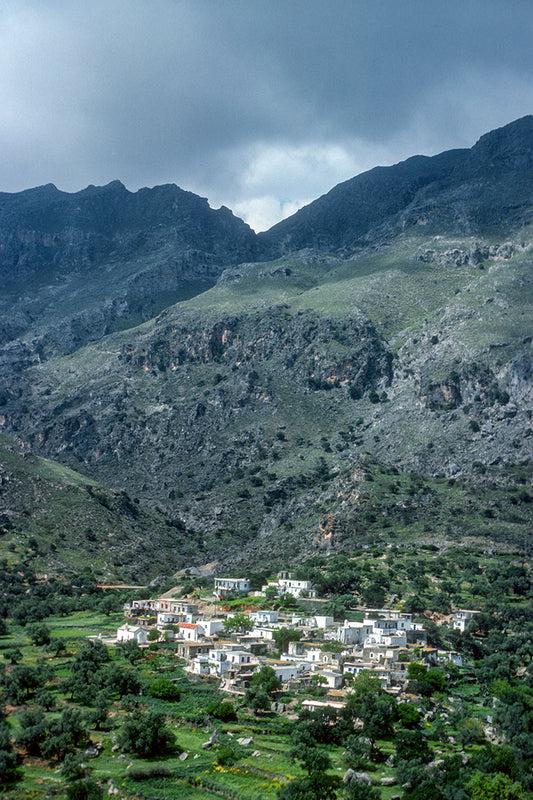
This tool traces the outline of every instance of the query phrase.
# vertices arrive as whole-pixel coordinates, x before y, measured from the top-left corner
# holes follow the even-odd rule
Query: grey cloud
[[[135,0],[40,3],[23,0],[4,4],[0,12],[0,146],[4,155],[0,169],[0,190],[14,191],[51,180],[68,191],[120,177],[130,188],[171,181],[206,195],[215,202],[243,208],[267,194],[290,206],[350,176],[341,170],[373,165],[372,155],[394,161],[414,153],[469,145],[485,131],[531,111],[533,103],[533,17],[529,0],[451,0],[440,4],[419,0],[336,0],[270,0],[266,2],[243,0],[161,0],[152,4]],[[302,154],[316,151],[315,181],[302,181]],[[263,171],[266,156],[285,150],[286,158],[273,159],[273,172],[269,179]],[[257,173],[257,158],[262,166],[260,180],[245,177]],[[297,163],[290,167],[290,153],[298,153]],[[283,166],[283,175],[275,174],[276,163]],[[341,152],[338,158],[330,156],[336,147]]]

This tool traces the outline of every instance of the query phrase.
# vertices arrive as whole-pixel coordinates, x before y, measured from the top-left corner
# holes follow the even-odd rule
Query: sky
[[[14,192],[50,182],[67,192],[120,179],[130,191],[171,182],[207,198],[214,209],[224,204],[258,231],[266,229],[341,182],[375,166],[393,164],[415,154],[430,155],[457,147],[470,147],[484,133],[533,112],[533,0],[173,0],[0,0],[0,191]]]

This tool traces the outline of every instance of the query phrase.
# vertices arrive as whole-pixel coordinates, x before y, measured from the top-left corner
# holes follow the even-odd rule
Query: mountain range
[[[44,569],[60,572],[77,569],[87,556],[101,579],[147,577],[217,561],[221,568],[240,570],[287,565],[317,554],[354,551],[378,541],[485,542],[486,546],[529,547],[532,516],[532,331],[533,115],[485,135],[470,149],[454,150],[432,157],[416,156],[392,167],[378,167],[341,184],[265,233],[257,234],[225,208],[211,209],[206,200],[170,184],[131,193],[118,181],[69,195],[50,185],[14,194],[0,194],[0,423],[3,431],[0,446],[0,546],[13,557],[37,559]]]

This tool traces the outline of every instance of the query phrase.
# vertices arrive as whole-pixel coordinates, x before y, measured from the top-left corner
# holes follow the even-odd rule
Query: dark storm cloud
[[[470,145],[484,132],[530,112],[533,106],[533,16],[530,0],[448,0],[447,4],[418,0],[305,0],[192,0],[60,2],[35,3],[18,0],[0,6],[0,145],[1,149],[0,190],[12,191],[50,181],[69,191],[118,177],[131,189],[170,181],[208,196],[213,205],[225,203],[260,227],[345,179],[378,163],[391,163],[412,154]]]

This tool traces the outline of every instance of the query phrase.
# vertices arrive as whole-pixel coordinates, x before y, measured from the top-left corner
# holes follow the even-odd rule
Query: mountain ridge
[[[531,151],[533,136],[533,115],[529,115],[482,136],[472,148],[446,151],[435,156],[415,156],[390,167],[376,167],[336,186],[324,195],[259,236],[265,252],[271,257],[306,247],[351,247],[364,245],[379,237],[382,224],[389,221],[386,234],[397,233],[416,224],[445,224],[448,232],[486,233],[484,229],[494,223],[494,219],[485,217],[493,208],[484,209],[471,220],[468,231],[453,218],[430,220],[430,204],[438,204],[439,196],[443,194],[446,202],[451,203],[445,193],[453,183],[462,185],[469,179],[487,175],[487,171],[498,167],[504,178],[521,169],[533,170],[533,155]],[[513,224],[531,223],[532,188],[530,182],[519,197],[515,186],[515,195],[527,216],[514,219]],[[424,198],[432,189],[437,197]],[[417,197],[421,192],[424,203],[417,203]],[[498,206],[497,197],[491,197],[492,205]],[[391,195],[391,181],[396,183],[395,191]],[[377,191],[379,202],[376,209],[375,195]],[[455,203],[467,198],[454,197]]]
[[[457,541],[475,535],[512,546],[530,536],[530,508],[517,481],[528,481],[533,454],[533,358],[531,336],[533,241],[533,116],[484,137],[471,150],[414,157],[393,168],[378,168],[347,182],[366,203],[346,202],[344,183],[279,225],[270,241],[247,230],[226,210],[215,220],[202,202],[216,232],[219,218],[227,241],[209,242],[196,254],[172,250],[167,227],[153,235],[159,247],[101,262],[101,282],[68,274],[57,284],[3,302],[14,323],[3,317],[4,344],[0,351],[0,427],[26,443],[36,455],[56,460],[116,493],[126,492],[143,512],[163,521],[162,547],[179,548],[189,565],[214,559],[246,569],[259,558],[294,561],[316,553],[414,537],[418,542],[434,535]],[[179,260],[182,279],[198,283],[174,305],[171,289],[154,301],[154,283],[160,291],[172,259]],[[53,564],[62,545],[53,531],[43,529],[43,560]],[[200,216],[185,235],[202,236]],[[210,281],[199,282],[197,268],[212,269]],[[154,196],[163,203],[177,188],[164,188]],[[313,214],[327,202],[325,217],[313,222]],[[123,569],[139,577],[129,555]],[[397,475],[380,489],[379,475]],[[111,184],[108,197],[124,192]],[[16,315],[27,315],[16,332]],[[86,197],[102,197],[97,186]]]

